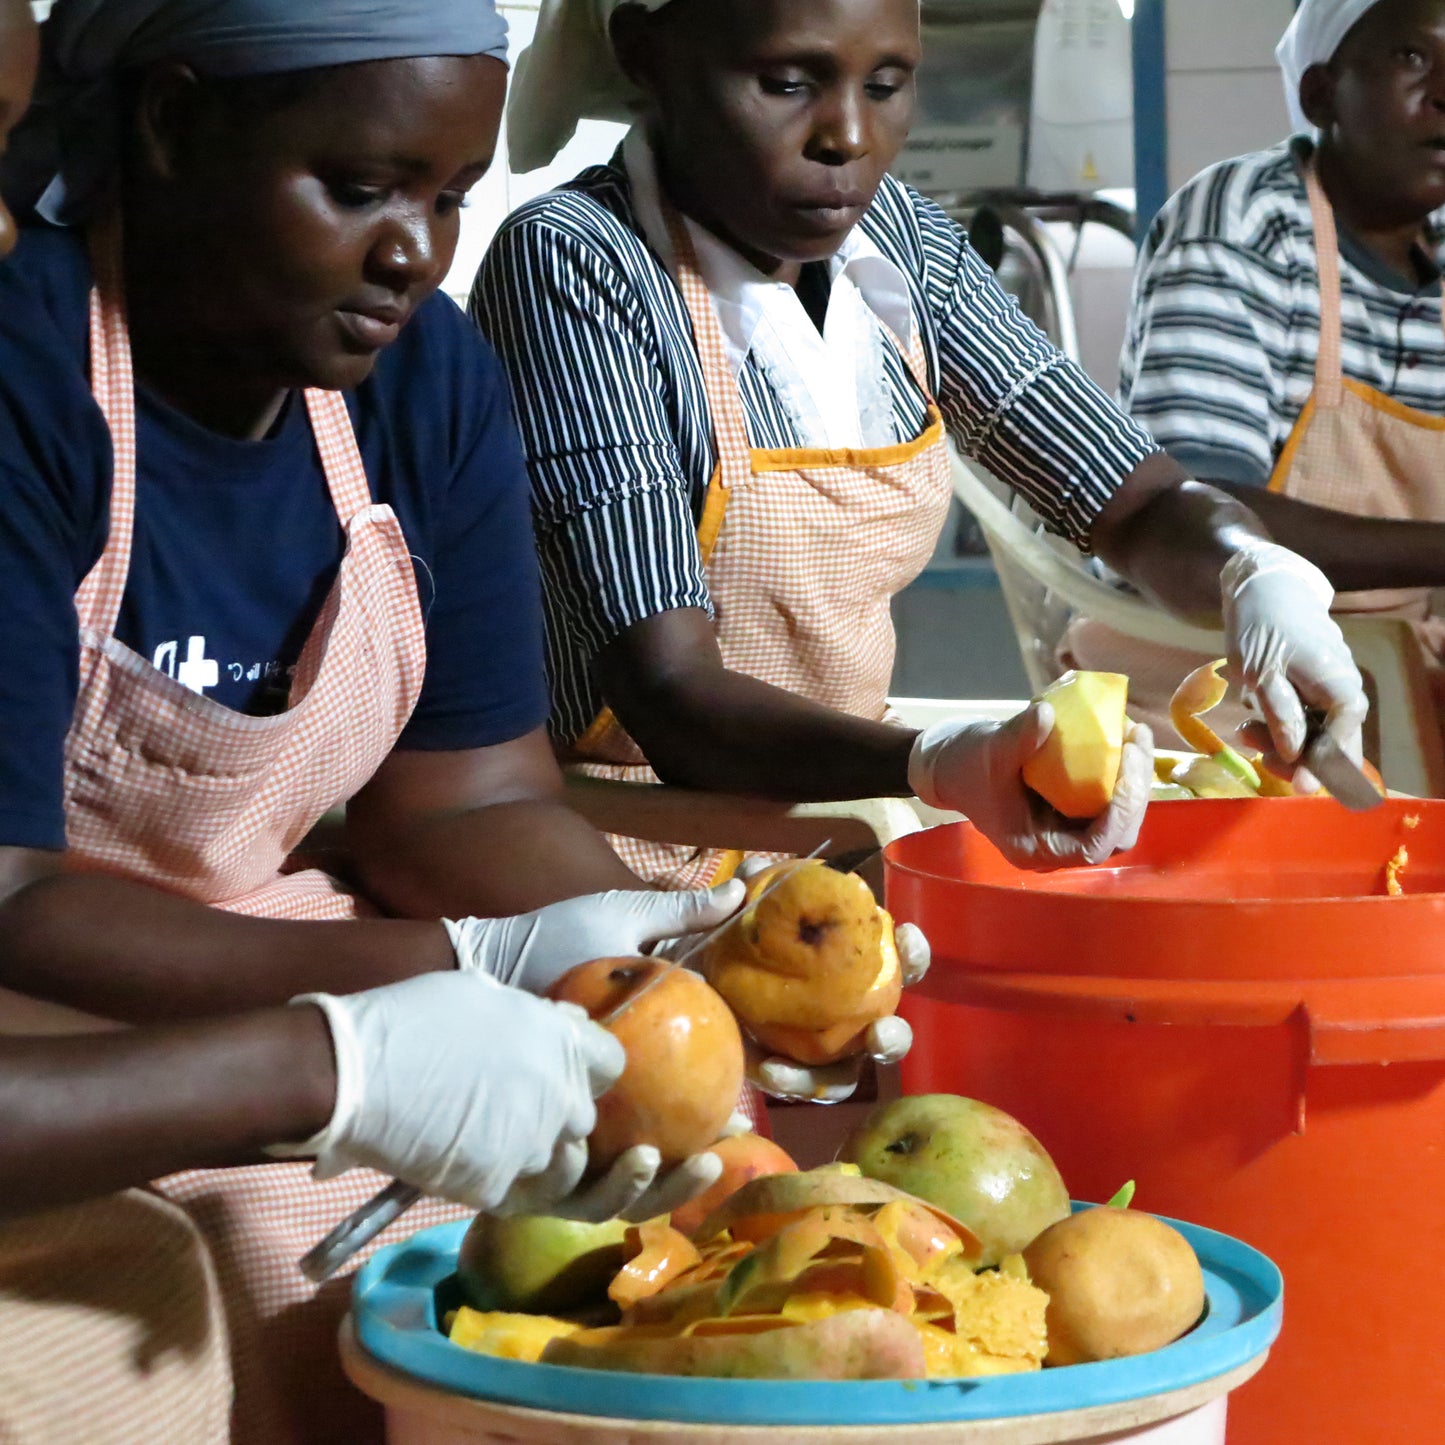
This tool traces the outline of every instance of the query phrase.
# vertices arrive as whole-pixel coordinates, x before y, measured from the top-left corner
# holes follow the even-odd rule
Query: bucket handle
[[[1445,976],[1270,981],[1160,980],[1092,976],[997,974],[934,969],[921,989],[931,997],[968,1006],[1142,1024],[1217,1027],[1268,1027],[1300,1022],[1307,1032],[1309,1065],[1317,1067],[1445,1062]]]

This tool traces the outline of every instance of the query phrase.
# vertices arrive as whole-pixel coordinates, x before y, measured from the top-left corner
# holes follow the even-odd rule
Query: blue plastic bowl
[[[1161,1350],[1133,1358],[1023,1374],[954,1380],[828,1382],[689,1378],[609,1372],[502,1360],[454,1346],[439,1330],[437,1294],[447,1292],[467,1222],[436,1226],[377,1253],[356,1277],[352,1309],[357,1336],[369,1355],[389,1366],[454,1393],[539,1410],[621,1418],[755,1426],[881,1425],[979,1420],[1061,1412],[1148,1398],[1216,1379],[1257,1358],[1278,1337],[1282,1316],[1283,1282],[1278,1268],[1264,1255],[1227,1235],[1173,1220],[1201,1258],[1208,1300],[1206,1316],[1190,1334]]]

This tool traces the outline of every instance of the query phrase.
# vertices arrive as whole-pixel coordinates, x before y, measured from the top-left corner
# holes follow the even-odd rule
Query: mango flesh
[[[578,1332],[580,1328],[577,1324],[543,1315],[511,1312],[482,1312],[463,1306],[456,1313],[447,1336],[453,1343],[477,1353],[527,1362],[537,1362],[550,1341]]]
[[[624,1073],[597,1102],[597,1123],[588,1140],[590,1173],[601,1173],[633,1145],[650,1144],[660,1151],[664,1166],[676,1164],[716,1142],[737,1104],[744,1077],[744,1048],[737,1022],[724,1000],[700,976],[685,968],[675,968],[608,1027],[627,1053]],[[601,1020],[669,966],[653,958],[600,959],[574,967],[551,987],[549,997],[578,1004],[594,1019]]]
[[[1067,673],[1046,688],[1037,699],[1052,704],[1056,724],[1038,752],[1025,763],[1022,772],[1025,783],[1064,816],[1076,819],[1092,819],[1108,808],[1117,782],[1125,733],[1128,677],[1113,673],[1082,671]]]
[[[940,1094],[906,1097],[877,1106],[845,1142],[838,1157],[856,1163],[868,1178],[883,1181],[936,1206],[966,1225],[982,1242],[980,1265],[995,1265],[1021,1250],[1051,1224],[1069,1215],[1069,1196],[1059,1171],[1042,1145],[1018,1120],[993,1106],[959,1096]]]
[[[860,1051],[868,1025],[896,1010],[903,983],[891,917],[878,906],[868,885],[858,876],[836,872],[818,859],[781,863],[752,877],[739,920],[702,955],[701,970],[762,1047],[812,1065],[827,1064]],[[781,875],[784,881],[761,897]]]
[[[463,1239],[458,1258],[458,1280],[467,1303],[476,1311],[548,1314],[583,1308],[606,1301],[608,1284],[623,1264],[627,1225],[619,1219],[594,1224],[542,1216],[498,1217],[482,1213],[474,1220]]]
[[[1150,1214],[1101,1206],[1079,1212],[1045,1230],[1023,1253],[1033,1282],[1050,1296],[1046,1314],[1050,1365],[1068,1365],[1130,1356],[1162,1348],[1195,1326],[1205,1307],[1203,1272],[1191,1246],[1178,1231]]]

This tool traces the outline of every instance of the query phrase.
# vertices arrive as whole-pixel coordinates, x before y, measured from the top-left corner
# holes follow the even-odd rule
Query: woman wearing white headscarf
[[[683,1166],[653,1188],[657,1151],[633,1151],[604,1179],[578,1189],[598,1096],[624,1064],[615,1041],[578,1013],[534,997],[571,964],[721,921],[733,899],[618,891],[499,920],[496,915],[634,881],[599,838],[558,803],[560,780],[545,741],[539,603],[524,476],[499,367],[454,304],[434,294],[455,249],[459,207],[493,155],[506,79],[503,23],[485,0],[59,0],[47,21],[35,111],[10,137],[4,195],[35,217],[0,267],[0,894],[1,1031],[35,1028],[37,1000],[132,1024],[184,1023],[265,1008],[263,1035],[213,1022],[136,1037],[133,1076],[105,1095],[120,1045],[97,1048],[94,1078],[47,1112],[39,1055],[0,1051],[0,1075],[32,1158],[55,1171],[3,1212],[168,1174],[146,1196],[187,1256],[191,1290],[138,1293],[110,1264],[131,1258],[135,1198],[0,1237],[0,1434],[14,1440],[169,1441],[223,1436],[183,1424],[209,1409],[217,1340],[232,1340],[238,1441],[377,1440],[381,1421],[339,1378],[334,1337],[346,1283],[316,1293],[295,1268],[301,1252],[380,1185],[376,1165],[466,1206],[604,1216],[630,1208],[651,1216],[717,1175],[713,1155]],[[347,882],[292,855],[317,819],[349,799]],[[87,1371],[98,1317],[131,1342],[125,1381]],[[121,1403],[160,1381],[176,1410],[157,1432]],[[0,124],[12,124],[29,83],[8,73]],[[50,1388],[63,1379],[98,1402],[79,1417]],[[295,1039],[294,1077],[265,1080],[278,1067],[277,1037]],[[466,1049],[445,1044],[464,1014],[474,1021]],[[263,1150],[316,1163],[256,1163]],[[207,1314],[218,1281],[227,1320]]]
[[[472,310],[509,369],[531,473],[547,594],[553,739],[579,773],[787,798],[906,794],[968,814],[1015,864],[1042,868],[1101,862],[1136,837],[1152,778],[1147,732],[1131,736],[1112,805],[1094,819],[1066,823],[1022,784],[1021,769],[1052,728],[1046,703],[1003,725],[948,722],[917,735],[886,716],[894,647],[889,602],[929,561],[951,496],[945,434],[1024,495],[1054,531],[1101,555],[1174,610],[1226,618],[1245,683],[1259,698],[1285,757],[1296,757],[1303,721],[1296,688],[1331,710],[1344,746],[1355,750],[1364,706],[1354,667],[1326,613],[1329,589],[1315,570],[1266,541],[1243,507],[1196,485],[1018,313],[952,221],[887,174],[910,128],[920,40],[917,0],[546,0],[509,101],[509,147],[520,170],[550,161],[584,115],[631,115],[637,121],[615,159],[517,211],[499,233],[473,289]],[[712,851],[617,839],[618,850],[640,871],[674,886],[716,878],[730,861]]]
[[[1195,473],[1248,500],[1277,538],[1316,562],[1340,591],[1339,609],[1411,618],[1431,663],[1445,659],[1445,628],[1431,613],[1430,589],[1445,585],[1445,336],[1442,326],[1442,209],[1445,205],[1445,0],[1305,0],[1277,48],[1295,137],[1274,149],[1222,162],[1188,184],[1158,215],[1140,258],[1123,365],[1122,399],[1133,416]],[[1079,659],[1094,664],[1106,655],[1089,645]]]

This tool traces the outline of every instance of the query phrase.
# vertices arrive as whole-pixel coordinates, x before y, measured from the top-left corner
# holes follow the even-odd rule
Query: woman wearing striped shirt
[[[1278,538],[1318,564],[1339,589],[1341,609],[1408,616],[1435,660],[1445,656],[1445,623],[1430,615],[1428,589],[1445,585],[1445,333],[1442,323],[1442,254],[1438,212],[1445,206],[1445,0],[1305,0],[1278,50],[1297,136],[1282,146],[1215,165],[1186,186],[1160,213],[1141,256],[1123,365],[1123,404],[1184,465],[1248,502]]]
[[[1218,617],[1222,589],[1236,656],[1286,758],[1297,755],[1304,727],[1297,691],[1331,710],[1342,743],[1357,753],[1363,701],[1354,667],[1327,613],[1330,589],[1312,568],[1272,544],[1243,505],[1195,483],[1021,316],[941,211],[886,175],[911,123],[920,42],[917,0],[544,0],[535,46],[520,62],[509,111],[514,167],[545,164],[583,115],[641,114],[614,161],[519,210],[502,229],[476,281],[472,311],[509,369],[529,462],[547,592],[554,741],[577,766],[598,773],[787,799],[909,793],[968,814],[1014,861],[1034,867],[1101,860],[1134,839],[1148,794],[1150,739],[1133,734],[1113,806],[1100,819],[1069,826],[1024,789],[1019,770],[1051,729],[1051,709],[1037,705],[1004,726],[946,723],[917,735],[884,716],[893,648],[887,601],[925,565],[949,497],[944,435],[1018,488],[1055,529],[1179,612]],[[632,866],[673,885],[717,875],[717,855],[620,844]]]

